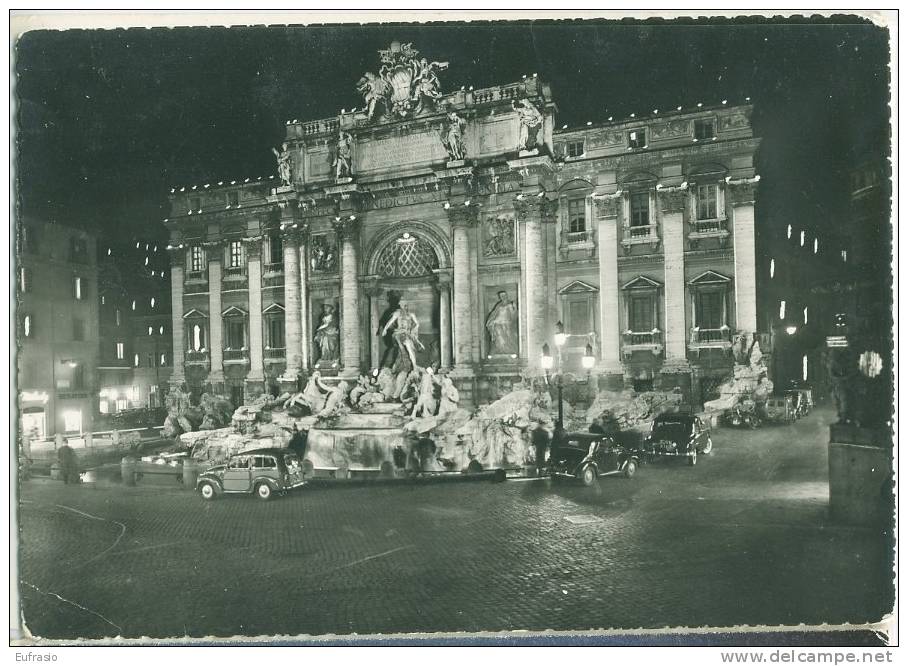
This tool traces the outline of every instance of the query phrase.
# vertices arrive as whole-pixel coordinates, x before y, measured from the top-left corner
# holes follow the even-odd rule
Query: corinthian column
[[[532,195],[518,195],[515,206],[519,220],[524,224],[525,259],[522,271],[524,282],[526,320],[527,324],[526,333],[527,348],[525,352],[528,368],[537,369],[541,367],[540,363],[543,345],[548,338],[546,327],[546,312],[548,301],[545,286],[546,267],[545,246],[543,232],[543,223],[553,218],[554,204],[543,197]]]
[[[285,319],[285,352],[286,364],[283,378],[288,381],[294,381],[298,378],[302,363],[301,354],[301,299],[300,286],[299,255],[297,245],[299,235],[296,231],[284,232],[283,239],[284,297]]]
[[[471,310],[471,298],[472,282],[470,268],[470,229],[476,225],[478,218],[478,210],[477,206],[452,205],[447,209],[453,229],[453,342],[455,369],[461,372],[471,371],[473,340],[472,330],[473,318],[478,315]]]
[[[686,194],[686,185],[674,187],[656,187],[662,212],[662,227],[664,255],[665,341],[666,365],[683,367],[688,365],[686,353],[687,335],[685,299],[683,211]]]
[[[185,382],[184,367],[184,351],[186,343],[184,335],[183,318],[184,307],[183,302],[185,251],[180,247],[170,249],[171,270],[170,274],[171,284],[172,324],[173,352],[172,361],[173,369],[170,380],[170,384],[179,387]]]
[[[246,379],[251,382],[264,382],[262,307],[261,240],[255,240],[247,243],[248,296],[249,308],[249,340],[250,368]]]
[[[735,272],[734,276],[736,327],[739,332],[755,332],[757,328],[756,299],[756,277],[754,218],[754,205],[755,191],[759,176],[755,177],[728,181],[732,204],[732,227],[734,250]]]
[[[222,247],[218,245],[212,247],[208,265],[209,313],[209,330],[210,368],[208,380],[212,385],[212,390],[217,391],[223,387],[216,386],[223,383],[225,379],[223,369],[223,328],[221,315],[222,307],[221,287],[222,283]]]
[[[600,373],[607,375],[622,375],[623,371],[620,357],[619,300],[618,263],[618,204],[622,192],[603,195],[594,198],[598,222],[599,258],[600,333],[601,337],[600,358]]]
[[[340,247],[341,267],[341,308],[342,312],[341,353],[342,374],[347,377],[356,377],[359,372],[361,360],[361,335],[359,291],[356,243],[357,220],[354,215],[336,220],[334,226],[337,233]]]

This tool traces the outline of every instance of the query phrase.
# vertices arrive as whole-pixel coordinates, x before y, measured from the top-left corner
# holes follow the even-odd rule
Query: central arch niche
[[[417,351],[417,363],[422,367],[442,363],[442,338],[449,340],[448,334],[443,336],[441,329],[449,327],[450,317],[441,317],[442,302],[449,308],[449,299],[440,297],[437,281],[437,272],[445,263],[444,247],[439,238],[415,225],[401,225],[385,234],[375,245],[368,268],[371,275],[371,284],[367,291],[370,301],[370,321],[371,327],[370,354],[372,367],[397,367],[399,353],[391,331],[383,337],[380,333],[402,300],[407,302],[410,312],[416,315],[419,322],[419,340],[423,347]]]

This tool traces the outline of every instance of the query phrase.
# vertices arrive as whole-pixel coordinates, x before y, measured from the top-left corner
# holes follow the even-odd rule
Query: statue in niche
[[[488,238],[486,242],[484,252],[486,257],[505,256],[513,255],[516,251],[515,225],[512,219],[505,217],[500,217],[492,219],[487,219],[486,226],[488,233]]]
[[[387,332],[383,333],[388,322],[399,307],[400,295],[396,292],[392,290],[387,295],[388,305],[382,314],[379,320],[379,328],[376,334],[381,337],[385,347],[379,365],[379,369],[387,367],[393,367],[399,355],[399,348],[393,336],[393,332]]]
[[[400,299],[399,305],[381,331],[383,337],[394,325],[393,337],[400,351],[400,360],[409,362],[409,370],[417,369],[416,354],[416,348],[424,349],[424,345],[418,339],[419,322],[415,315],[409,311],[408,304]]]
[[[288,186],[292,184],[292,163],[291,154],[287,143],[284,142],[280,151],[275,148],[271,148],[277,160],[278,174],[282,185]]]
[[[318,363],[338,360],[338,352],[339,330],[335,313],[335,308],[331,305],[327,303],[323,303],[318,325],[313,337],[319,351]]]
[[[420,376],[417,397],[411,413],[411,419],[420,416],[430,416],[435,415],[437,404],[434,394],[434,388],[437,380],[431,367],[422,369]]]
[[[485,321],[485,327],[489,337],[489,355],[514,355],[518,353],[518,344],[517,307],[509,297],[507,291],[501,290],[498,294],[498,300],[489,313]]]
[[[447,114],[446,121],[441,133],[441,139],[451,161],[465,160],[464,130],[466,126],[466,121],[455,112],[452,111]]]
[[[313,235],[310,258],[310,267],[315,272],[331,272],[336,269],[337,259],[336,245],[325,234]]]
[[[512,105],[518,115],[520,124],[518,136],[518,150],[523,151],[530,151],[536,149],[538,134],[542,126],[543,120],[543,116],[533,104],[526,98],[518,102],[513,101]]]
[[[335,156],[332,165],[335,170],[335,178],[339,179],[352,177],[352,162],[353,136],[342,130],[339,133],[335,152]]]

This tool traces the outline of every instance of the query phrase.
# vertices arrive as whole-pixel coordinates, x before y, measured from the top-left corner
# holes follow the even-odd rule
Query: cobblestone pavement
[[[27,626],[34,635],[47,638],[231,636],[506,630],[637,628],[841,623],[879,620],[892,605],[888,540],[880,530],[832,525],[827,516],[826,427],[832,412],[823,408],[790,427],[716,431],[714,453],[693,466],[668,462],[644,466],[633,479],[605,478],[594,488],[546,480],[306,488],[269,503],[239,496],[208,503],[189,491],[159,487],[71,486],[37,480],[22,484],[20,510],[20,586]]]

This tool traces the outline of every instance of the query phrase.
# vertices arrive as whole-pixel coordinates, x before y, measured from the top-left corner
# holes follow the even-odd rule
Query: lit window
[[[115,312],[115,316],[116,326],[120,326],[121,324],[121,311],[118,307]]]
[[[199,246],[193,246],[190,251],[190,270],[194,272],[198,272],[203,270],[203,265],[202,248]]]
[[[82,426],[82,414],[81,410],[74,409],[72,410],[67,410],[63,412],[64,424],[64,430],[67,432],[81,432]]]
[[[848,254],[846,249],[842,249],[844,250],[841,250],[841,257],[843,262],[847,262],[847,254]]]
[[[156,300],[153,296],[150,300],[150,307],[153,308],[154,308],[156,304]]]
[[[152,335],[153,333],[153,327],[151,326],[149,326],[147,330],[148,330],[148,335]]]
[[[121,360],[125,358],[125,345],[121,342],[116,342],[116,355],[118,360]]]
[[[23,319],[23,330],[25,337],[30,337],[32,333],[32,320],[31,315],[25,315]]]
[[[192,351],[200,351],[205,347],[204,338],[204,331],[200,324],[195,324],[192,328]]]
[[[628,147],[636,149],[646,147],[646,134],[645,129],[638,129],[628,132]]]
[[[28,270],[24,267],[20,267],[19,272],[19,282],[20,292],[27,292],[30,281],[28,278]]]
[[[784,300],[780,301],[779,312],[779,317],[780,321],[785,319],[786,311],[786,302],[787,301]]]
[[[230,258],[230,268],[238,268],[243,266],[244,255],[243,250],[243,245],[242,241],[232,241],[229,246]]]
[[[814,243],[813,250],[814,254],[817,254],[819,245],[818,242],[818,238],[816,238],[814,239]]]
[[[568,142],[566,146],[566,157],[580,157],[584,155],[585,151],[584,140]]]
[[[788,224],[787,229],[787,238],[790,239],[792,235],[792,225],[790,224]]]
[[[136,309],[136,305],[137,305],[135,300],[133,300],[131,306],[131,308],[134,312]]]
[[[808,307],[805,306],[803,310],[803,323],[806,325],[808,322]]]
[[[775,269],[775,260],[771,258],[770,265],[770,269],[769,271],[771,280],[773,277],[774,279]]]
[[[103,294],[101,297],[101,305],[105,305],[106,303],[106,298]]]
[[[81,277],[74,277],[73,282],[73,292],[75,300],[81,300],[83,297],[82,284]]]
[[[146,267],[149,263],[149,257],[147,256],[146,255],[144,264]]]
[[[162,335],[164,334],[164,327],[162,324],[159,328],[159,334]]]
[[[112,250],[113,249],[109,248],[107,250],[107,256],[111,256],[112,252]]]
[[[139,354],[137,353],[135,354],[134,355],[134,367],[139,367]]]
[[[697,216],[698,220],[709,220],[718,218],[718,185],[713,184],[701,185],[697,187],[696,195],[697,201]]]
[[[166,353],[161,353],[160,358],[160,366],[166,366]]]
[[[806,238],[806,233],[803,229],[800,233],[800,245],[802,248],[805,244]]]
[[[808,379],[808,356],[803,354],[802,361],[802,380],[806,382]]]

